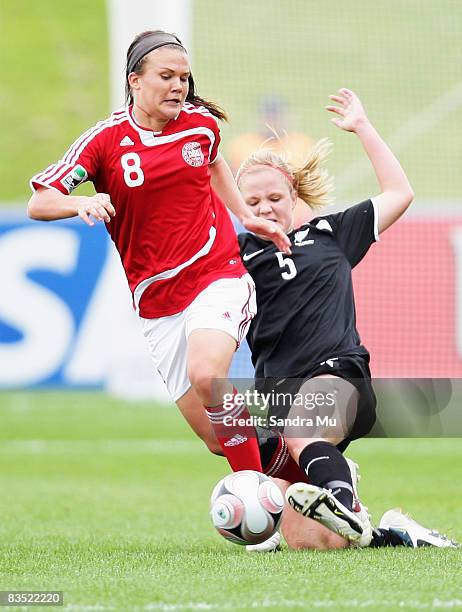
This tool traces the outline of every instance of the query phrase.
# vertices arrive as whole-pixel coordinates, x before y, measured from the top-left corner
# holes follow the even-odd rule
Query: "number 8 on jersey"
[[[121,164],[124,171],[124,179],[126,184],[130,187],[136,187],[141,186],[144,182],[144,175],[143,171],[141,167],[141,159],[137,153],[125,153],[121,158]]]

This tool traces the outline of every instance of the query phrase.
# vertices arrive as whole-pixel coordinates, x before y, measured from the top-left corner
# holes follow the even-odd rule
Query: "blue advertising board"
[[[115,370],[130,369],[140,370],[139,364],[135,367],[133,355],[139,349],[147,359],[147,348],[142,340],[133,351],[126,348],[141,332],[131,320],[135,319],[130,304],[130,296],[117,253],[104,226],[99,223],[90,228],[77,218],[50,223],[33,221],[20,212],[1,212],[0,220],[0,388],[53,387],[105,387],[108,378]],[[245,343],[234,362],[231,371],[231,376],[250,376],[248,348]],[[122,361],[114,367],[114,355],[120,353]]]

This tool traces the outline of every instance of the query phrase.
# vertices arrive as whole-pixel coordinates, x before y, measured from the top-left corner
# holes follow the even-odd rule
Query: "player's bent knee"
[[[201,370],[192,369],[188,371],[188,376],[194,390],[205,405],[217,405],[223,402],[223,395],[221,392],[221,382],[225,380],[226,376],[225,372],[220,372],[213,368],[207,369],[202,368]]]

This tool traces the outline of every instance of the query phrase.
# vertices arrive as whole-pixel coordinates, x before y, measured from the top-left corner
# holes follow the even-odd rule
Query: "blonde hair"
[[[285,177],[291,189],[296,191],[298,197],[313,209],[320,208],[333,202],[332,192],[334,187],[332,178],[325,167],[325,163],[332,147],[332,143],[325,137],[316,143],[302,166],[298,167],[288,161],[288,157],[277,153],[269,149],[260,149],[245,159],[241,164],[236,175],[236,181],[238,186],[244,175],[251,171],[255,167],[268,166],[280,171]]]

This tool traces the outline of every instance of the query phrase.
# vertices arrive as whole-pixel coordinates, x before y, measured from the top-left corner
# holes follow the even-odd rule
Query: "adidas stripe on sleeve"
[[[93,181],[98,170],[99,160],[98,146],[99,142],[98,136],[108,128],[126,121],[126,115],[125,110],[114,112],[108,119],[99,122],[81,135],[69,148],[61,159],[33,177],[30,182],[31,189],[35,190],[41,186],[55,189],[66,195],[70,194],[76,187],[88,180]]]

